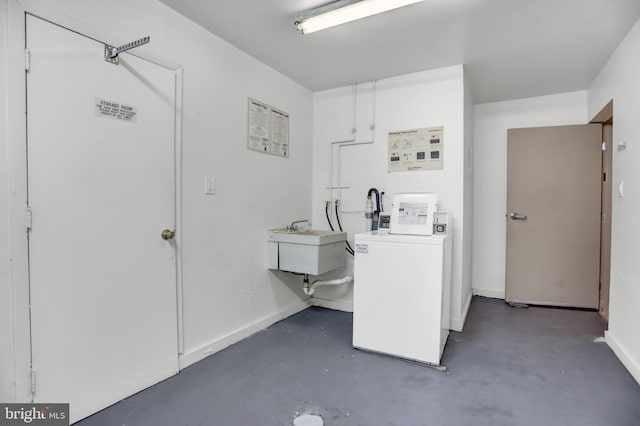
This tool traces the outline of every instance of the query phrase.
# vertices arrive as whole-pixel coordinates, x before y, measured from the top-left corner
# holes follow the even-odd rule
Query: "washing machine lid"
[[[446,239],[450,239],[452,235],[430,235],[432,236],[416,235],[388,234],[378,234],[377,231],[372,231],[368,232],[355,234],[355,241],[356,247],[358,244],[377,243],[397,243],[412,244],[435,245],[442,245]]]

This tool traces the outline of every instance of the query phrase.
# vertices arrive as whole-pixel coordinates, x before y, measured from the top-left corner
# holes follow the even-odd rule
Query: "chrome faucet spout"
[[[306,222],[309,225],[307,226],[311,226],[311,223],[309,219],[304,219],[302,220],[298,220],[294,221],[289,225],[286,227],[287,231],[296,231],[298,228],[297,224]]]

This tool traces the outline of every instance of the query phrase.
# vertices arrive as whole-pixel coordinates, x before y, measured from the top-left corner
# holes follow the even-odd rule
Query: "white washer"
[[[452,236],[379,235],[374,231],[355,235],[354,295],[353,343],[354,347],[435,365],[439,365],[449,332]]]

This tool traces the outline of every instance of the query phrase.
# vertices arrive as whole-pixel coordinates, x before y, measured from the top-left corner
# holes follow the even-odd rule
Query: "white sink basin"
[[[324,230],[314,230],[310,229],[291,231],[283,228],[269,230],[268,237],[269,241],[285,242],[290,243],[316,245],[321,245],[334,242],[345,241],[347,237],[347,233]]]
[[[345,242],[347,238],[347,233],[321,230],[304,230],[290,231],[284,228],[268,230],[268,268],[312,275],[319,275],[326,272],[344,267],[345,259]]]

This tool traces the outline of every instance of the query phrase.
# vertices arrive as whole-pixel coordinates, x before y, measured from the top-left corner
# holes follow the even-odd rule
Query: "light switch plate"
[[[204,193],[208,195],[211,195],[215,194],[215,181],[214,177],[210,176],[205,176]]]
[[[620,181],[618,187],[618,194],[619,198],[623,198],[624,196],[624,181]]]

